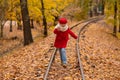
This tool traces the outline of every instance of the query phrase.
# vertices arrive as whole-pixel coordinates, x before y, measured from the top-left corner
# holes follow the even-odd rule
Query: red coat
[[[63,31],[59,31],[56,29],[55,28],[54,32],[56,35],[56,37],[54,45],[56,48],[65,48],[69,39],[69,33],[73,38],[77,39],[77,36],[68,28],[66,31],[62,32]]]

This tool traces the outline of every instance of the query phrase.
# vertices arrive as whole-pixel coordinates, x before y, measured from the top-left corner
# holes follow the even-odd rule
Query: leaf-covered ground
[[[96,24],[92,24],[87,30],[83,36],[81,41],[80,42],[81,51],[83,64],[85,72],[86,80],[120,80],[120,66],[119,68],[120,64],[120,40],[113,36],[112,36],[111,32],[112,34],[112,27],[108,26],[102,21]]]
[[[3,37],[4,38],[0,39],[0,55],[2,55],[12,49],[20,45],[21,44],[22,46],[23,38],[23,30],[17,30],[17,26],[13,25],[12,28],[12,32],[9,31],[10,28],[8,23],[9,21],[5,24],[3,31]],[[42,31],[41,29],[40,31],[41,27],[36,23],[34,23],[34,29],[31,29],[33,38],[38,37],[36,36],[41,36],[41,37],[44,35],[41,35]]]
[[[96,23],[90,25],[90,26],[87,30],[83,35],[81,35],[80,45],[81,51],[81,56],[82,62],[84,69],[85,76],[86,80],[119,80],[120,78],[120,66],[120,40],[112,36],[111,31],[112,33],[111,27],[107,26],[104,22],[105,21],[100,21],[100,22],[96,24]],[[53,35],[53,34],[41,41],[36,42],[28,46],[22,48],[14,50],[8,54],[4,55],[5,56],[0,57],[0,80],[43,80],[44,73],[46,70],[50,57],[51,56],[54,49],[53,44],[54,39],[55,35]],[[75,40],[72,38],[70,38],[70,40],[66,49],[67,50],[68,62],[70,64],[67,68],[63,68],[60,63],[60,61],[59,54],[57,54],[55,61],[49,76],[49,79],[58,80],[81,80],[81,77],[79,73],[78,68],[76,64],[75,51]],[[78,28],[73,29],[73,31],[77,34],[80,27],[76,27]],[[61,74],[58,74],[54,71],[58,70],[57,72]],[[52,78],[55,77],[54,79]]]

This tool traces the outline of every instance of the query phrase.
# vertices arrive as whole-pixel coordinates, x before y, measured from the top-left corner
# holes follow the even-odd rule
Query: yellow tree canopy
[[[53,22],[55,17],[53,16],[59,16],[64,9],[66,7],[75,0],[44,0],[45,14],[47,21],[48,22]],[[28,2],[28,6],[29,14],[30,18],[35,20],[38,21],[42,21],[41,5],[41,0],[27,0]],[[18,16],[19,18],[18,14],[22,15],[21,14],[20,4],[20,0],[8,0],[8,2],[9,8],[7,12],[6,10],[6,17],[5,15],[6,19],[18,20],[17,19]],[[0,0],[0,2],[3,1],[1,0]],[[0,3],[1,4],[3,3]]]
[[[47,21],[48,22],[53,22],[54,20],[54,16],[59,16],[61,11],[68,5],[70,4],[68,3],[72,3],[73,0],[44,0],[45,14]],[[40,0],[28,0],[28,6],[29,10],[30,18],[37,20],[40,20],[38,21],[42,20],[41,6],[40,2],[41,4]]]

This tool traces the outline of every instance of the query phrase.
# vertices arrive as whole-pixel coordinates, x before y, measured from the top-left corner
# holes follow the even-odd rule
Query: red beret
[[[67,19],[65,18],[60,18],[59,21],[60,24],[66,24],[67,23]]]

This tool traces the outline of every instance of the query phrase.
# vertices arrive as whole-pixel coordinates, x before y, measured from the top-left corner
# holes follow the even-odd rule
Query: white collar
[[[59,23],[54,27],[57,28],[59,27],[61,29],[59,30],[63,32],[66,31],[68,29],[68,25],[66,23],[65,27],[62,27]]]

